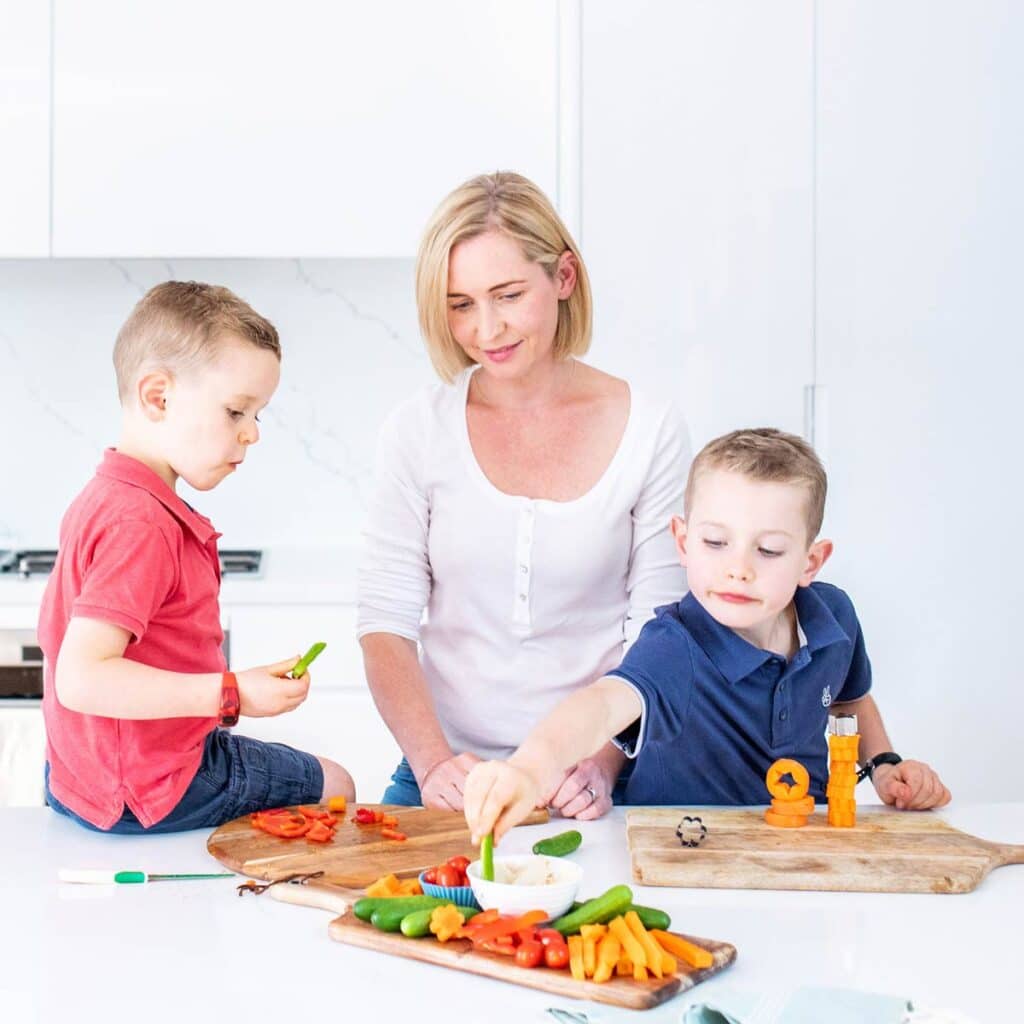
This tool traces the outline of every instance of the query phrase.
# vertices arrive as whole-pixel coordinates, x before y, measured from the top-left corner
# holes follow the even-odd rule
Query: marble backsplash
[[[282,338],[283,358],[281,387],[263,416],[262,438],[243,468],[214,491],[198,495],[182,484],[181,495],[210,517],[223,534],[222,546],[347,546],[357,543],[371,485],[375,440],[380,423],[395,404],[434,377],[416,327],[412,261],[300,260],[21,260],[0,262],[0,546],[55,546],[61,514],[95,468],[104,447],[116,443],[120,414],[110,356],[117,330],[135,302],[151,286],[167,278],[203,280],[228,286],[274,322]]]

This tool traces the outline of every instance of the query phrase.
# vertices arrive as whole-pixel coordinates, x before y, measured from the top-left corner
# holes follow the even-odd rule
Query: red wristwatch
[[[240,708],[240,698],[236,676],[231,672],[224,672],[223,676],[219,718],[219,726],[224,727],[232,727],[238,723]]]

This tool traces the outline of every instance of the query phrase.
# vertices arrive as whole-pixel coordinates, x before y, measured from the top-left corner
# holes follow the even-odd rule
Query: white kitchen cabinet
[[[269,741],[280,742],[341,763],[353,777],[358,799],[370,802],[379,801],[401,756],[401,751],[379,714],[368,691],[347,692],[312,689],[306,702],[293,712],[272,718],[242,718],[237,728],[238,733]]]
[[[804,387],[813,383],[813,3],[809,0],[774,5],[752,0],[723,4],[653,1],[589,0],[582,6],[583,98],[583,251],[593,279],[595,298],[595,362],[654,392],[677,398],[698,444],[736,427],[773,425],[799,433],[804,431]]]
[[[409,257],[431,210],[444,194],[470,175],[499,168],[517,168],[553,194],[556,181],[556,5],[546,0],[384,0],[374,3],[307,0],[285,6],[265,0],[183,0],[175,5],[142,4],[128,0],[54,0],[54,256]]]
[[[1020,383],[1023,377],[1020,246],[1024,231],[1024,72],[1024,8],[1010,0],[987,0],[969,5],[920,1],[886,4],[837,0],[819,6],[819,230],[818,375],[826,400],[819,441],[831,475],[826,532],[837,541],[828,576],[849,590],[859,608],[875,676],[875,692],[898,752],[934,762],[958,800],[1012,800],[1021,792],[1016,717],[1021,675],[1016,641],[1024,614],[1019,577],[1020,510],[1024,501],[1019,455]]]
[[[48,4],[23,0],[0,0],[0,135],[4,155],[0,162],[0,258],[49,256],[50,197],[50,9]]]

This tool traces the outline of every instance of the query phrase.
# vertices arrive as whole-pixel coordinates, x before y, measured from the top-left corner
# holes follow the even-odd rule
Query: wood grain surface
[[[221,826],[208,839],[207,848],[211,855],[230,869],[259,879],[273,880],[297,873],[324,872],[323,880],[345,887],[362,889],[384,875],[412,876],[453,856],[462,855],[475,859],[475,851],[462,813],[359,803],[348,809],[331,842],[320,844],[303,839],[283,839],[253,828],[247,815]],[[400,830],[409,837],[403,842],[381,838],[379,826],[358,826],[350,820],[356,806],[383,810],[398,817]],[[534,811],[522,824],[542,824],[549,820],[547,811]]]
[[[856,827],[850,829],[829,827],[823,809],[819,809],[801,829],[780,829],[767,825],[760,809],[638,808],[627,811],[627,836],[635,880],[645,885],[681,887],[924,893],[962,893],[972,891],[994,867],[1024,862],[1024,846],[989,842],[957,830],[930,812],[902,812],[889,809],[858,810]],[[697,848],[683,848],[674,832],[683,815],[700,815],[709,832]]]

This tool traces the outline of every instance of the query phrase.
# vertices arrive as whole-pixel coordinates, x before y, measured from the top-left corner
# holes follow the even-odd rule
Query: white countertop
[[[996,868],[974,893],[963,895],[896,895],[667,889],[634,886],[637,902],[664,907],[679,930],[733,942],[738,962],[723,974],[646,1015],[561,999],[533,990],[338,944],[327,938],[330,913],[281,904],[266,897],[236,897],[233,879],[109,887],[58,885],[58,867],[98,867],[176,872],[218,870],[205,850],[206,832],[134,838],[105,836],[86,831],[44,808],[0,809],[0,885],[4,907],[0,944],[0,1018],[24,1024],[136,1020],[176,1022],[232,1017],[256,1022],[292,1019],[413,1020],[419,1024],[552,1021],[543,1011],[551,1005],[586,1011],[594,1024],[628,1019],[679,1022],[685,1006],[731,991],[789,991],[803,984],[854,988],[910,997],[917,1006],[956,1008],[980,1023],[1020,1020],[1019,978],[1007,959],[1019,948],[1019,920],[1024,901],[1024,866]],[[585,842],[575,858],[584,867],[587,896],[630,878],[622,807],[601,821],[579,824]],[[1024,842],[1024,803],[960,806],[942,813],[952,824],[976,835],[1003,842]],[[538,836],[560,830],[557,823],[518,830],[502,845],[503,852],[525,852]]]

